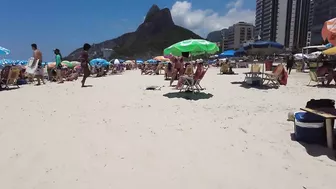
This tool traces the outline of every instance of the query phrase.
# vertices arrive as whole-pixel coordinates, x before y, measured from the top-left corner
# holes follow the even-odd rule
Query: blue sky
[[[141,24],[146,13],[153,4],[157,4],[161,8],[167,7],[174,10],[173,18],[176,24],[181,25],[203,36],[205,36],[209,31],[228,26],[233,22],[246,20],[252,22],[251,15],[254,14],[255,5],[255,1],[251,0],[205,0],[182,1],[179,2],[171,0],[143,0],[139,1],[133,0],[123,0],[119,1],[103,0],[60,0],[56,1],[38,0],[31,1],[23,0],[2,0],[1,13],[4,19],[1,20],[1,25],[0,46],[10,49],[11,53],[7,58],[20,59],[24,60],[30,58],[32,54],[30,43],[36,43],[44,55],[44,61],[53,61],[53,56],[52,49],[57,48],[61,49],[63,56],[67,55],[72,51],[86,42],[91,43],[96,43],[119,36],[124,33],[134,31],[140,23]],[[221,23],[217,24],[206,25],[210,22]]]

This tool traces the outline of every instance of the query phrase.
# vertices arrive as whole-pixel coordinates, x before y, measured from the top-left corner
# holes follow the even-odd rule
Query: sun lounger
[[[309,71],[310,80],[308,84],[308,87],[312,81],[317,83],[318,86],[321,82],[322,85],[324,81],[328,81],[327,80],[326,76],[318,77],[316,73],[317,72]]]

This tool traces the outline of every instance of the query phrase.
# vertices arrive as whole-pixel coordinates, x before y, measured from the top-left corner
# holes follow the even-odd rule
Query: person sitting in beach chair
[[[198,62],[196,68],[197,66],[195,73],[190,77],[188,77],[184,76],[183,79],[182,85],[181,85],[176,88],[180,90],[180,92],[184,90],[185,91],[192,91],[196,90],[199,91],[204,89],[199,84],[201,79],[202,79],[206,72],[208,68],[206,69],[204,69],[203,62]]]
[[[329,86],[332,80],[334,80],[336,84],[336,74],[333,70],[333,69],[332,65],[328,62],[327,61],[323,61],[323,65],[317,68],[316,72],[316,76],[322,78],[320,77],[325,77],[325,80],[321,81],[323,87],[324,86]],[[326,80],[326,84],[325,82]]]
[[[183,84],[186,79],[191,79],[194,75],[193,67],[190,63],[186,63],[186,67],[185,70],[184,75],[179,77],[178,82],[176,86],[176,89],[181,89],[181,88]]]

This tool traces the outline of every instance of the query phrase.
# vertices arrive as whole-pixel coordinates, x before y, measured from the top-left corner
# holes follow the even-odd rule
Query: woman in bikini
[[[87,44],[84,44],[83,48],[83,52],[81,54],[80,58],[79,58],[81,63],[81,67],[82,67],[84,73],[81,83],[82,83],[82,87],[85,87],[85,82],[88,76],[89,77],[91,73],[91,72],[89,68],[89,58],[88,51],[91,47],[91,45],[86,43]]]
[[[174,70],[173,73],[170,83],[170,86],[172,86],[172,84],[177,76],[181,76],[184,72],[184,66],[183,57],[172,57],[173,69]]]

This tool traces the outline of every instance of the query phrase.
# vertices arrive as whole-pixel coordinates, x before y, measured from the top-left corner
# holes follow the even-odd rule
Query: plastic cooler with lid
[[[323,146],[326,142],[326,129],[324,123],[324,118],[310,113],[304,112],[298,112],[294,113],[295,120],[294,121],[294,126],[295,140],[303,142],[313,144],[323,144]]]

